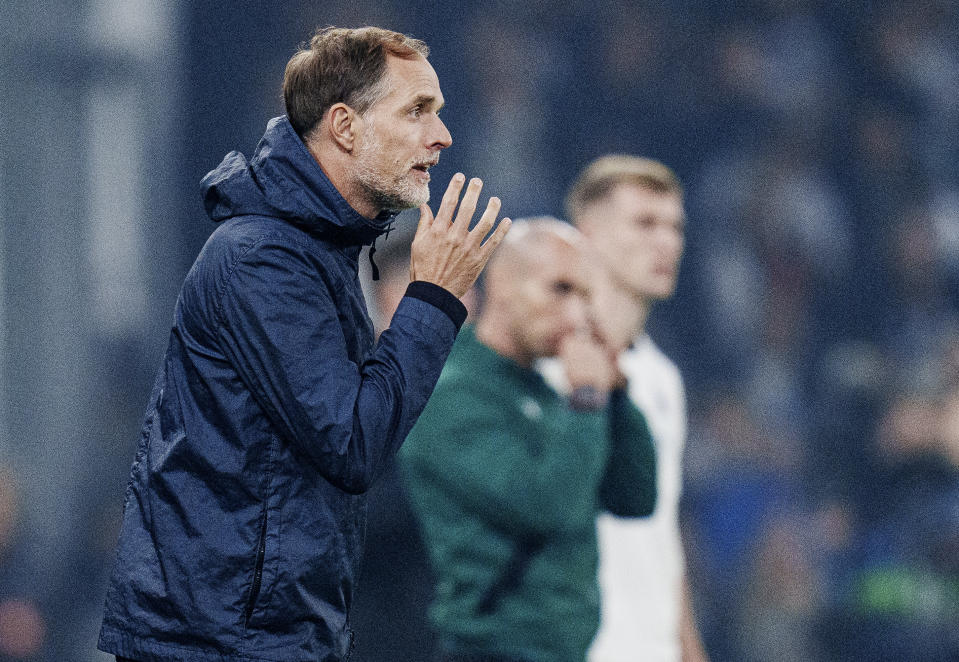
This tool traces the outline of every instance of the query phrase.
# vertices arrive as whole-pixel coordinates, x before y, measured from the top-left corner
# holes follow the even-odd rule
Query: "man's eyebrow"
[[[415,97],[411,103],[411,106],[426,105],[433,105],[437,99],[434,95],[420,94]],[[435,109],[438,111],[445,106],[445,100]]]

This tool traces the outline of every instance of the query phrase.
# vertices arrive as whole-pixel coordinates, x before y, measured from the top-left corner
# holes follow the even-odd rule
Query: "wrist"
[[[434,283],[415,279],[407,288],[406,295],[426,302],[442,310],[451,320],[459,331],[468,314],[466,308],[458,298],[450,291]]]

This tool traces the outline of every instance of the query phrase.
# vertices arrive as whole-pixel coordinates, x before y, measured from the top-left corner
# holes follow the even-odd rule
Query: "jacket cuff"
[[[447,315],[454,324],[458,333],[467,316],[467,310],[463,303],[449,291],[433,283],[422,281],[413,281],[407,288],[405,295],[428,303],[439,309]]]

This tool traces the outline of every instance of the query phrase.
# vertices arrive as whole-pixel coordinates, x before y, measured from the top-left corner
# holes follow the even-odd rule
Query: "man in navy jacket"
[[[271,121],[251,160],[233,151],[201,183],[206,210],[218,225],[188,274],[178,299],[170,339],[145,417],[127,491],[117,555],[98,646],[124,660],[238,660],[329,661],[346,659],[351,645],[349,611],[364,540],[366,491],[386,468],[427,401],[466,313],[460,301],[509,227],[505,218],[484,244],[499,211],[499,199],[492,198],[473,231],[468,230],[483,183],[472,179],[459,203],[465,177],[454,175],[435,217],[427,206],[429,170],[452,139],[437,113],[444,100],[424,43],[387,30],[326,28],[288,62],[283,86],[287,115]],[[420,207],[420,222],[412,245],[411,286],[376,345],[357,275],[359,249],[389,229],[397,209]]]

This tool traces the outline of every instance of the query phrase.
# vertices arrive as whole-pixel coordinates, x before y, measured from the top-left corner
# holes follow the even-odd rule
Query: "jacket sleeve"
[[[629,398],[625,390],[617,389],[611,395],[609,404],[610,416],[609,420],[611,449],[600,491],[600,499],[603,508],[615,515],[623,517],[639,517],[652,515],[655,509],[657,490],[656,479],[657,473],[655,448],[650,431],[644,417]]]
[[[513,420],[497,398],[483,398],[475,384],[465,385],[462,375],[452,384],[442,381],[400,455],[409,486],[421,508],[437,507],[443,500],[435,498],[440,493],[495,528],[513,535],[547,535],[567,529],[570,525],[591,519],[597,507],[597,488],[603,469],[604,454],[592,465],[585,459],[590,454],[579,452],[580,445],[595,445],[606,432],[607,419],[603,412],[570,412],[561,425],[563,435],[531,440],[528,428],[519,427],[524,422]],[[528,450],[531,441],[540,447],[535,453]],[[483,380],[482,375],[474,375],[470,381]]]
[[[330,289],[337,286],[314,255],[299,247],[267,239],[245,253],[228,276],[219,300],[219,340],[228,359],[280,435],[298,447],[328,481],[349,493],[360,493],[368,489],[385,468],[427,402],[458,331],[458,325],[437,306],[412,296],[403,297],[389,329],[384,332],[370,359],[360,366],[350,358],[348,342]]]

